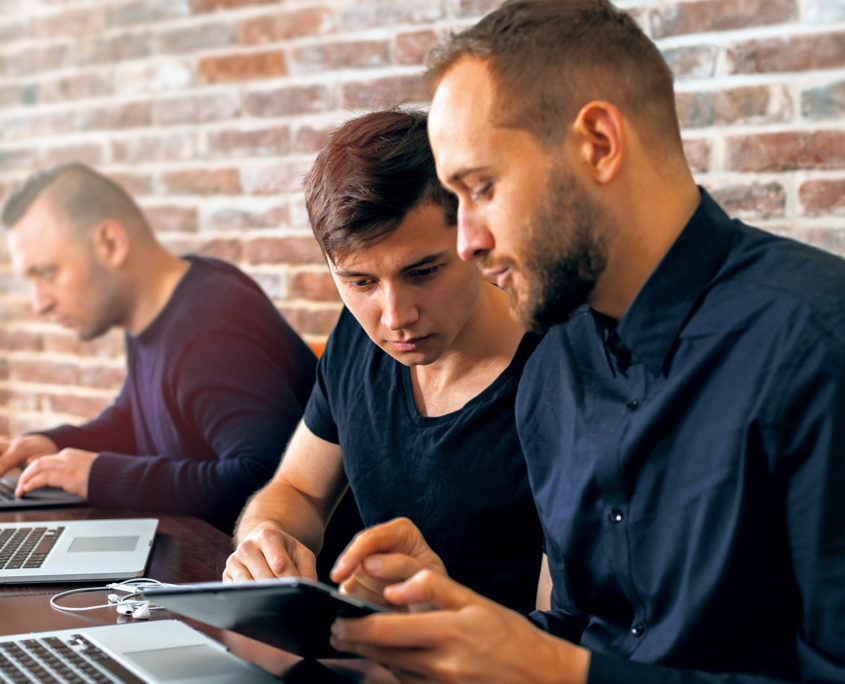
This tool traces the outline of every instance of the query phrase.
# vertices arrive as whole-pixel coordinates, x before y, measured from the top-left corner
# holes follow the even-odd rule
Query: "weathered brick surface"
[[[137,197],[154,230],[173,253],[196,252],[236,262],[266,291],[292,325],[319,350],[342,308],[322,255],[308,228],[300,180],[336,125],[354,113],[403,102],[425,104],[430,94],[420,76],[429,50],[449,31],[466,26],[502,2],[496,0],[9,0],[0,0],[0,198],[19,185],[32,169],[75,158],[96,165]],[[845,4],[839,0],[619,0],[655,42],[674,73],[685,154],[696,177],[730,213],[755,224],[845,255]],[[0,434],[44,427],[58,420],[83,421],[109,403],[122,382],[124,345],[120,330],[88,343],[32,314],[25,283],[12,274],[4,241],[0,240]]]

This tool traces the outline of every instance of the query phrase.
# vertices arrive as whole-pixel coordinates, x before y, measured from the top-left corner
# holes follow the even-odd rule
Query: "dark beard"
[[[524,253],[524,273],[527,280],[528,293],[520,317],[528,329],[542,331],[569,319],[574,310],[586,303],[607,263],[606,250],[603,240],[597,237],[601,213],[571,175],[554,171],[547,185],[546,196],[548,200],[533,216],[529,225],[529,240]]]

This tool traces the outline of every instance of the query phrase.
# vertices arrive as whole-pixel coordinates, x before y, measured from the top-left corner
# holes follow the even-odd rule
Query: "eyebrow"
[[[406,273],[410,271],[432,263],[439,260],[445,256],[450,250],[446,249],[439,252],[428,255],[411,264],[404,266],[400,269],[400,273]],[[335,273],[338,277],[346,278],[370,277],[370,274],[360,272],[341,270],[336,270]]]
[[[490,166],[480,166],[461,170],[453,174],[449,178],[449,182],[452,183],[460,181],[466,176],[472,173],[487,170]]]

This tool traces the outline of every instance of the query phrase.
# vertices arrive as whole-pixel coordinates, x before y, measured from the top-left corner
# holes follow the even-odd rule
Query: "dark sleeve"
[[[228,520],[239,512],[249,495],[266,482],[277,467],[284,449],[302,414],[302,407],[288,378],[264,347],[246,337],[225,334],[201,337],[187,350],[172,382],[178,411],[183,420],[193,423],[205,443],[210,446],[216,456],[215,460],[192,460],[189,454],[160,454],[153,456],[133,456],[105,451],[94,461],[89,478],[89,500],[96,506],[126,508],[196,515],[208,520]],[[290,365],[295,366],[298,360],[292,358]]]
[[[305,424],[314,435],[333,444],[339,444],[339,431],[329,398],[333,391],[338,391],[337,371],[350,361],[348,353],[356,347],[357,341],[349,334],[352,330],[351,314],[344,308],[335,327],[317,364],[316,380],[310,397],[305,408],[304,419]]]
[[[130,404],[128,399],[132,378],[127,377],[118,396],[112,405],[103,410],[97,418],[81,426],[64,425],[53,429],[34,433],[46,436],[54,442],[59,449],[72,448],[95,452],[106,450],[129,454],[137,454],[137,449]]]
[[[844,344],[832,340],[806,335],[802,344],[796,343],[776,373],[765,395],[760,423],[761,438],[771,474],[774,494],[784,510],[791,564],[801,603],[800,623],[796,635],[796,651],[802,682],[845,682],[845,515],[845,371]],[[718,674],[678,670],[636,663],[618,657],[593,653],[588,684],[619,684],[630,682],[670,684],[755,684],[777,681],[756,676],[736,674]]]

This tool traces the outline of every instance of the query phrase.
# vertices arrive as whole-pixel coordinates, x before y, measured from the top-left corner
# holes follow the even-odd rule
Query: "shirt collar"
[[[616,331],[623,345],[635,355],[656,376],[662,371],[673,343],[684,326],[690,313],[726,256],[732,240],[732,231],[729,217],[702,187],[700,204],[680,235],[643,286],[620,321]]]

